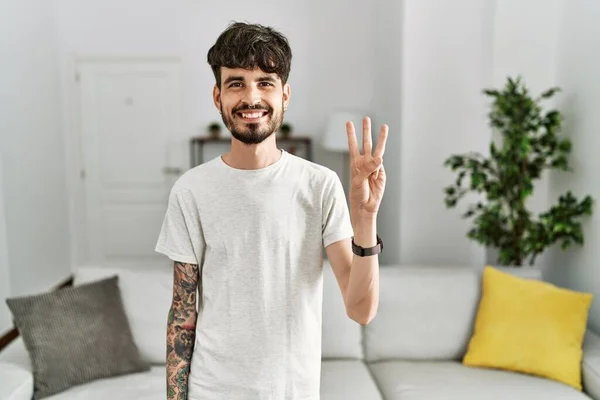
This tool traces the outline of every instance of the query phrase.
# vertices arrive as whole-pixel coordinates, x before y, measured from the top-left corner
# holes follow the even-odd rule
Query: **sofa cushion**
[[[467,366],[500,368],[520,372],[528,373],[556,380],[572,386],[578,390],[582,390],[581,375],[582,345],[593,295],[558,287],[546,282],[518,277],[491,267],[486,267],[483,274],[483,283],[482,296],[475,323],[474,333],[463,361]]]
[[[57,395],[49,397],[43,400],[126,400],[132,399],[155,400],[164,400],[166,396],[165,381],[166,383],[166,370],[165,366],[155,366],[146,372],[138,373],[107,379],[99,380],[75,387]]]
[[[166,328],[168,312],[172,299],[173,272],[171,268],[152,267],[144,268],[124,266],[120,267],[110,266],[82,266],[77,269],[74,279],[74,286],[114,275],[118,275],[125,310],[130,322],[132,333],[143,358],[153,364],[164,364],[166,360]],[[347,316],[340,290],[329,263],[324,261],[322,352],[323,358],[342,358],[361,359],[363,355],[361,340],[361,326]]]
[[[137,267],[116,267],[84,266],[77,269],[74,278],[74,285],[97,280],[115,274],[119,276],[119,282],[125,311],[129,320],[133,336],[143,359],[152,364],[166,364],[166,336],[168,312],[172,301],[173,281],[173,268],[150,267],[141,269]]]
[[[386,266],[380,268],[380,296],[378,314],[365,328],[365,356],[368,361],[376,361],[394,358],[420,360],[460,360],[464,354],[471,335],[480,294],[480,280],[481,272],[474,268],[466,267]]]
[[[22,368],[29,371],[32,371],[32,367],[28,352],[21,336],[19,336],[8,344],[0,353],[0,362],[13,364]]]
[[[363,357],[361,325],[350,319],[347,315],[341,292],[331,266],[326,260],[323,266],[323,295],[322,348],[322,355],[323,359],[337,358],[362,359]]]
[[[600,336],[588,329],[585,336],[583,347],[582,376],[582,380],[584,391],[594,398],[600,398]]]
[[[96,282],[51,292],[19,297],[7,298],[6,302],[14,317],[15,323],[31,358],[34,381],[34,399],[41,399],[63,391],[71,387],[94,380],[148,370],[150,366],[143,361],[132,336],[128,320],[124,311],[117,276],[113,276]]]
[[[321,400],[381,400],[382,398],[372,377],[366,365],[361,360],[324,360],[321,366]]]
[[[30,370],[21,367],[16,365],[0,361],[0,399],[5,400],[28,400],[32,398],[33,394],[33,376]]]
[[[149,372],[132,374],[125,376],[95,381],[72,388],[65,392],[47,398],[47,400],[104,400],[108,399],[117,400],[133,399],[156,400],[164,400],[166,393],[165,389],[166,371],[164,366],[153,366]],[[357,360],[332,360],[322,362],[321,373],[321,400],[380,400],[381,398],[373,379],[364,363]]]
[[[507,400],[589,400],[588,396],[567,385],[555,381],[533,376],[509,371],[479,368],[465,366],[457,361],[443,361],[439,362],[419,361],[387,361],[374,363],[370,367],[374,377],[383,395],[386,400],[428,400],[433,399],[456,400]]]

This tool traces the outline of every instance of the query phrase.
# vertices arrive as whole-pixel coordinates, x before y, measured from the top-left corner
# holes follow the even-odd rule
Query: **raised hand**
[[[362,136],[363,150],[362,155],[359,149],[353,123],[349,120],[346,124],[350,157],[351,177],[350,200],[350,205],[353,216],[363,218],[375,218],[379,209],[385,188],[386,179],[386,175],[383,163],[383,156],[388,133],[388,125],[382,125],[380,131],[378,143],[375,150],[372,155],[371,122],[369,117],[363,118]]]

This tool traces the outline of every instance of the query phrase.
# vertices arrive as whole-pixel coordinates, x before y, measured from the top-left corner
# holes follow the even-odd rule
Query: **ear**
[[[220,90],[216,84],[215,84],[213,88],[213,99],[215,106],[220,113],[221,111],[221,101],[220,94],[221,96]]]
[[[284,109],[287,109],[290,99],[291,95],[291,89],[289,84],[287,82],[283,87],[283,105]]]

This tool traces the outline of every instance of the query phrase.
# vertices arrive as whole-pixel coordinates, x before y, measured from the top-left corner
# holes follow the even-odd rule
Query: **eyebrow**
[[[224,82],[225,85],[232,82],[237,81],[245,81],[244,77],[242,76],[229,76]],[[256,80],[259,82],[269,82],[276,83],[276,79],[271,76],[265,75],[260,77]]]
[[[270,82],[275,83],[276,81],[276,79],[271,76],[262,76],[257,79],[257,81],[262,82]]]

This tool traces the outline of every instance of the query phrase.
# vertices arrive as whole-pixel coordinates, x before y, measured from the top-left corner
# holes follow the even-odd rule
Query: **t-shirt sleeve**
[[[326,183],[323,198],[322,229],[323,243],[324,247],[343,239],[351,237],[354,235],[350,217],[350,214],[343,187],[338,175],[332,170],[330,176]]]
[[[163,254],[175,261],[192,264],[201,265],[205,244],[199,216],[199,212],[191,192],[188,189],[181,186],[176,183],[171,190],[166,213],[164,218],[155,249],[156,252]]]

